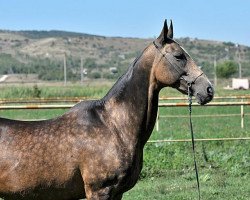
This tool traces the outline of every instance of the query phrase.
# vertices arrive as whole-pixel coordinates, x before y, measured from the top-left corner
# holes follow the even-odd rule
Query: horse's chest
[[[126,169],[126,174],[123,178],[121,186],[126,191],[130,189],[135,185],[139,178],[140,173],[142,168],[143,159],[142,155],[142,151],[137,151],[133,158],[131,163]]]

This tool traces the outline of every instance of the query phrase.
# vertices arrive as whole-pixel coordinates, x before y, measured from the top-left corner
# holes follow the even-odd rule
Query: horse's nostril
[[[207,89],[207,93],[210,95],[213,95],[213,89],[210,85]]]

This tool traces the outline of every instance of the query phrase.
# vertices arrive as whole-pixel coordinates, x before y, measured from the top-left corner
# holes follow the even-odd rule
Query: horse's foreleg
[[[124,194],[119,194],[117,195],[112,199],[117,200],[121,200],[123,195]]]
[[[109,186],[110,187],[100,188],[96,189],[95,187],[87,185],[85,185],[85,189],[86,195],[87,200],[112,200],[111,187]]]

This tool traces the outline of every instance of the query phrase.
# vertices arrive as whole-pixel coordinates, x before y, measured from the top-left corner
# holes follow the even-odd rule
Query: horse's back
[[[82,102],[63,115],[53,119],[40,121],[23,121],[0,118],[0,198],[2,194],[8,198],[9,194],[12,199],[19,196],[19,192],[27,193],[28,199],[33,199],[32,194],[28,195],[29,191],[36,196],[43,197],[45,192],[48,196],[40,199],[49,199],[48,197],[53,196],[53,199],[74,199],[72,198],[62,198],[61,194],[79,194],[82,198],[84,193],[83,182],[80,171],[81,162],[86,161],[85,157],[92,157],[87,155],[93,152],[88,151],[93,148],[97,142],[94,138],[96,134],[95,130],[100,128],[103,123],[93,102]],[[74,189],[70,186],[76,183]],[[60,198],[56,196],[59,194]],[[69,191],[74,191],[73,193]]]

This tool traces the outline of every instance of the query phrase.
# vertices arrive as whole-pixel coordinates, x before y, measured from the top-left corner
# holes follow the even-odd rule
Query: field
[[[148,143],[145,148],[144,153],[144,165],[139,182],[134,188],[125,194],[123,199],[127,200],[154,199],[174,199],[178,200],[185,199],[197,199],[196,181],[193,166],[191,143],[186,142],[180,143]],[[202,199],[210,199],[245,200],[250,199],[250,140],[242,141],[226,141],[196,142],[197,159],[200,177]],[[240,116],[230,117],[195,117],[195,115],[206,114],[240,114],[240,106],[224,107],[210,107],[202,106],[200,107],[193,107],[193,117],[194,133],[196,138],[209,138],[250,137],[250,115],[245,115],[245,125],[244,129],[240,129]],[[110,87],[110,83],[102,86],[90,85],[87,87],[74,85],[65,87],[54,86],[50,87],[41,86],[37,87],[15,87],[9,86],[1,87],[0,98],[21,98],[48,97],[63,97],[76,96],[81,97],[98,98],[104,95]],[[160,118],[159,131],[154,130],[150,140],[163,139],[190,139],[189,124],[188,118],[179,117],[175,118]],[[16,110],[0,111],[0,116],[17,119],[44,119],[57,116],[67,111],[62,109],[55,110]],[[160,116],[167,115],[188,115],[188,108],[183,107],[179,108],[160,108]],[[249,95],[250,91],[230,91],[218,90],[216,96],[229,95]],[[165,89],[161,92],[161,96],[180,96],[179,93],[171,89]],[[250,114],[250,107],[245,105],[244,112]]]

